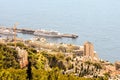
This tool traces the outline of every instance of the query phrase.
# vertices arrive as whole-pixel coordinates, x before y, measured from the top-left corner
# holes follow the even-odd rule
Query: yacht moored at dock
[[[48,37],[61,38],[62,37],[60,33],[56,31],[50,31],[44,30],[40,29],[42,30],[36,30],[33,34],[36,36],[41,36]]]

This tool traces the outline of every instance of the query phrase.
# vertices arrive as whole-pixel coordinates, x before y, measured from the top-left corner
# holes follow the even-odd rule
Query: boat
[[[36,36],[51,37],[56,38],[61,38],[62,37],[60,33],[57,31],[49,31],[41,29],[40,30],[36,30],[33,34]]]
[[[15,33],[11,30],[7,29],[0,29],[0,35],[13,36],[14,36]]]

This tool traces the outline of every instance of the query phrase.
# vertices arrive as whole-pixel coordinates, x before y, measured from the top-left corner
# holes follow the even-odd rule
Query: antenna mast
[[[16,28],[18,24],[19,23],[15,23],[14,26],[14,44],[16,48],[16,34],[17,36]]]

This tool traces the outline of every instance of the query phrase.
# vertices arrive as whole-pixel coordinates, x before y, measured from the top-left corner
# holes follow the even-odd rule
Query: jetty
[[[68,38],[74,38],[74,39],[78,37],[78,35],[74,34],[63,34],[56,31],[50,31],[44,30],[40,30],[26,29],[20,28],[16,28],[16,32],[19,33],[32,35],[37,36],[49,37],[58,38],[63,38],[61,37]],[[9,31],[13,30],[14,32],[14,28],[10,28],[6,27],[2,28],[4,27],[0,27],[0,30],[4,30],[2,29],[7,30],[11,30]],[[6,34],[4,31],[2,34]],[[1,33],[0,32],[0,34],[1,34]]]

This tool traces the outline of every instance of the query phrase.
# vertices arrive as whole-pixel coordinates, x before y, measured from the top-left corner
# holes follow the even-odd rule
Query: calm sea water
[[[105,59],[103,60],[108,60],[112,62],[120,60],[120,36],[119,38],[120,30],[120,0],[0,0],[0,25],[11,26],[16,22],[19,22],[19,26],[16,27],[23,28],[41,29],[40,28],[51,30],[49,29],[60,31],[58,32],[65,33],[75,33],[79,35],[79,38],[77,39],[69,39],[65,38],[61,39],[49,39],[49,41],[54,42],[61,42],[74,44],[81,45],[86,41],[91,41],[94,45],[97,52],[100,58]],[[24,38],[31,38],[31,36],[25,35],[24,34]]]

